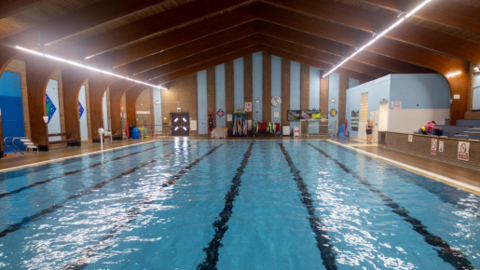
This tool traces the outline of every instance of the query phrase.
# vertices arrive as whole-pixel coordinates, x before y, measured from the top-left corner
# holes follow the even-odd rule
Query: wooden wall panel
[[[338,114],[339,125],[345,121],[346,117],[346,91],[348,88],[348,77],[341,75],[339,77],[339,100],[337,101],[339,105],[338,106],[339,111]]]
[[[229,61],[225,63],[225,79],[226,83],[225,92],[225,103],[226,107],[225,112],[228,116],[228,114],[233,114],[234,110],[235,110],[234,105],[234,65],[233,61]],[[232,122],[231,122],[226,121],[226,125],[228,128],[229,132],[232,132]]]
[[[170,103],[162,104],[162,118],[166,118],[170,120],[170,112],[176,112],[177,105],[175,102],[180,101],[180,105],[182,109],[182,112],[188,112],[191,119],[198,119],[198,110],[197,95],[196,91],[197,87],[197,77],[196,73],[194,73],[172,81],[168,83],[169,91],[161,91],[162,98],[162,102],[172,102],[174,103]],[[190,131],[190,136],[194,136],[198,135],[198,131]]]
[[[271,73],[272,69],[271,64],[272,58],[270,54],[264,53],[263,54],[263,122],[270,122],[272,118],[271,115],[271,86],[272,88],[271,81]]]
[[[309,66],[304,64],[301,64],[300,75],[300,107],[302,110],[309,109]]]
[[[29,113],[32,141],[39,146],[39,151],[48,151],[49,147],[48,138],[48,127],[42,117],[46,115],[45,96],[46,87],[50,78],[60,67],[54,62],[40,58],[31,57],[26,62],[26,75],[27,83],[28,101]]]
[[[101,128],[108,130],[108,127],[104,127],[103,116],[103,96],[108,87],[118,79],[114,77],[101,74],[93,76],[89,78],[89,90],[90,110],[91,120],[92,138],[91,136],[93,142],[100,142],[100,137],[98,133],[98,129]]]
[[[253,105],[253,56],[249,55],[244,57],[244,102],[252,102],[252,107]],[[248,119],[253,121],[253,114],[252,112],[248,112]]]
[[[148,88],[148,86],[141,84],[137,84],[127,90],[125,95],[126,97],[127,122],[132,126],[136,126],[137,119],[136,110],[137,112],[136,103],[138,97],[144,90]],[[162,105],[162,109],[163,111],[163,107]],[[163,102],[163,97],[162,100]]]
[[[214,120],[215,118],[216,108],[215,83],[215,67],[212,67],[207,69],[207,113],[209,112],[213,112]],[[215,121],[214,123],[214,128],[215,126]]]
[[[77,145],[81,145],[80,126],[78,107],[78,98],[81,87],[85,83],[89,76],[88,72],[82,69],[76,68],[66,68],[62,70],[63,88],[63,102],[65,105],[64,116],[65,114],[65,132],[71,133],[69,139],[77,139]],[[91,114],[89,110],[87,110],[87,114]]]
[[[281,78],[282,83],[281,96],[282,94],[281,117],[281,125],[289,125],[290,123],[287,119],[287,112],[290,108],[290,85],[291,61],[287,59],[282,58],[282,65],[281,69],[282,73],[281,72],[282,80]]]
[[[122,138],[122,132],[122,120],[119,113],[126,113],[126,105],[122,105],[122,101],[125,102],[125,94],[128,89],[135,85],[135,83],[130,81],[122,80],[111,84],[109,88],[109,93],[111,125],[113,134],[112,134],[114,138]],[[126,124],[126,119],[124,118],[123,123]]]
[[[321,115],[323,116],[327,116],[328,119],[328,107],[329,101],[328,103],[329,97],[329,76],[328,76],[324,78],[322,77],[320,83],[320,105]],[[321,75],[322,76],[323,76],[324,72],[322,70]]]

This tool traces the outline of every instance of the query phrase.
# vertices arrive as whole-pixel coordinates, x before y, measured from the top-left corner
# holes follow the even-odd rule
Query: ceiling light
[[[357,50],[356,51],[356,52],[336,66],[335,66],[321,77],[325,77],[337,69],[346,62],[357,54],[364,50],[367,47],[371,45],[376,41],[403,22],[407,18],[414,14],[415,13],[422,8],[432,0],[425,0],[419,5],[405,16],[401,18],[388,28],[381,33],[377,35],[375,31],[373,34],[374,38],[370,41],[364,46]],[[449,76],[454,76],[459,74],[453,73]],[[400,17],[401,15],[397,16]]]
[[[178,121],[178,118],[177,118],[173,121],[176,122]]]
[[[51,55],[45,54],[19,46],[16,46],[16,49],[33,54],[44,57],[61,62],[70,64],[78,67],[85,68],[89,70],[101,73],[108,75],[113,76],[135,82],[136,83],[145,85],[151,87],[155,88],[159,88],[163,90],[168,90],[167,88],[157,85],[155,85],[140,81],[129,78],[107,71],[103,71],[99,69],[81,64],[76,62],[65,59]]]

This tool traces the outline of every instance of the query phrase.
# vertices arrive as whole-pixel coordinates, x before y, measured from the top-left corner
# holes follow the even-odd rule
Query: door
[[[379,131],[388,131],[388,103],[383,103],[385,104],[380,104],[379,117],[378,124],[379,122]]]
[[[171,113],[172,137],[173,136],[189,136],[189,129],[190,131],[189,122],[189,113]]]
[[[373,135],[372,142],[376,143],[378,142],[378,138],[379,120],[379,111],[371,111],[370,114],[370,119],[372,122],[373,128],[372,133]]]

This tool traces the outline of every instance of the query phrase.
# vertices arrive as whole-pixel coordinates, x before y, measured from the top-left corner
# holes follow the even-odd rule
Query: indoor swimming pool
[[[159,141],[103,153],[74,158],[44,165],[0,173],[0,269],[480,269],[480,197],[325,141],[196,141],[179,139],[174,141]]]

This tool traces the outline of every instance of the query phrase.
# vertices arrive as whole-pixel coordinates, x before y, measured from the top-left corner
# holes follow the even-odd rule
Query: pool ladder
[[[16,146],[14,141],[17,140],[19,140],[26,146],[27,150],[30,149],[36,149],[38,154],[38,146],[33,143],[29,138],[25,137],[6,137],[4,140],[4,145],[10,149],[16,156],[17,153],[6,143],[7,139],[11,139],[11,142],[14,147],[23,155],[24,155],[24,153],[20,148]]]

